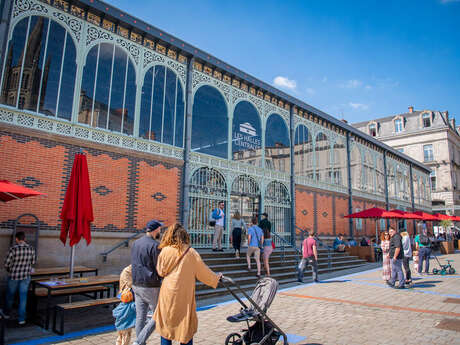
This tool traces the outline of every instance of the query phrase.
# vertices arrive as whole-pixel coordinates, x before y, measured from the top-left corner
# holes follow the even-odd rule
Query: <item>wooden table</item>
[[[44,328],[48,330],[49,326],[51,307],[50,303],[51,301],[51,295],[53,291],[59,291],[76,288],[83,287],[87,287],[103,285],[108,285],[113,287],[113,294],[115,298],[117,291],[117,287],[119,283],[119,275],[106,275],[104,276],[90,276],[82,278],[63,279],[58,281],[37,281],[36,284],[37,286],[48,289],[47,290],[46,315]]]
[[[32,280],[37,280],[41,279],[45,277],[50,277],[64,275],[70,275],[70,269],[67,265],[67,267],[58,267],[36,268],[31,275]],[[78,274],[81,277],[84,273],[94,273],[97,277],[98,273],[98,268],[92,268],[84,266],[74,266],[74,274]]]

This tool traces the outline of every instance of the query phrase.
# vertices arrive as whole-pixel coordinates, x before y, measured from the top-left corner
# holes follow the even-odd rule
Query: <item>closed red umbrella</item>
[[[83,236],[89,246],[91,239],[90,223],[94,220],[93,213],[89,177],[86,156],[80,153],[75,155],[73,166],[60,217],[62,221],[60,239],[65,244],[68,236],[71,249],[71,276],[73,275],[74,253],[74,245],[78,243]]]
[[[24,187],[10,182],[6,180],[0,180],[0,200],[4,202],[11,201],[11,200],[20,199],[32,196],[42,195],[46,195],[46,194]]]

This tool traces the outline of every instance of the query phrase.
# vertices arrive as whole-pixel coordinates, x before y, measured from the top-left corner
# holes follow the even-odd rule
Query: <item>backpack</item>
[[[422,244],[424,246],[428,246],[432,243],[431,242],[428,236],[424,234],[420,234],[419,237],[420,244]]]

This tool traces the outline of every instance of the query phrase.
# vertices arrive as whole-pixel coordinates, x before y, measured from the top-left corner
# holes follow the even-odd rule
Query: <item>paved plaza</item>
[[[381,279],[381,270],[377,269],[331,279],[320,283],[299,285],[279,292],[269,311],[269,315],[295,341],[290,344],[306,345],[311,344],[419,344],[460,344],[460,275],[446,276],[415,276],[415,285],[413,289],[397,290],[389,288]],[[199,330],[195,338],[195,344],[204,345],[224,344],[227,333],[238,331],[243,324],[232,324],[226,321],[226,317],[239,312],[239,305],[235,303],[227,303],[199,312]],[[66,342],[62,344],[82,344],[107,345],[115,343],[116,332],[88,336]],[[443,260],[447,258],[454,259],[457,266],[460,261],[460,252],[456,254],[439,257]],[[159,344],[159,336],[155,334],[147,344]],[[453,330],[442,329],[443,325],[449,325]],[[436,262],[432,259],[432,268]]]

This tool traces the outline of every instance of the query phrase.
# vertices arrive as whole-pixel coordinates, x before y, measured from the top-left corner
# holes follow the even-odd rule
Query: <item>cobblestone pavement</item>
[[[388,287],[381,279],[381,269],[332,279],[318,284],[306,284],[279,292],[269,311],[269,315],[287,333],[307,337],[296,345],[318,344],[428,344],[460,344],[460,275],[442,276],[437,275],[421,276],[415,275],[413,289],[397,290]],[[237,331],[242,324],[232,324],[226,321],[226,317],[239,312],[239,303],[230,303],[199,312],[199,330],[194,339],[196,345],[212,345],[223,344],[227,334]],[[69,341],[62,344],[89,344],[102,345],[115,344],[116,332],[85,337],[77,340]],[[441,329],[436,327],[444,319],[455,320],[457,331]],[[460,253],[441,257],[454,259],[459,271]],[[154,334],[147,344],[160,344],[158,335]],[[450,298],[451,304],[445,301]],[[436,263],[432,260],[432,268]]]

